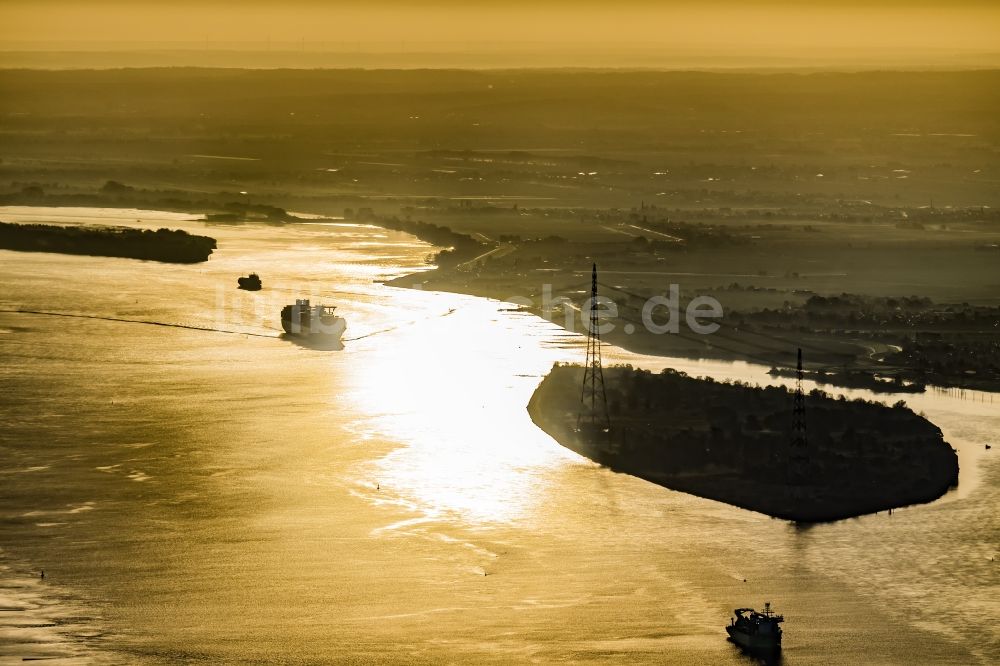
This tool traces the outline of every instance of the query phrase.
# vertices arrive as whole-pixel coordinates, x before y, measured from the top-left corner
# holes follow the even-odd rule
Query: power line
[[[740,328],[726,322],[720,321],[716,323],[722,327],[748,335],[753,335],[779,342],[791,348],[803,347],[819,353],[853,359],[853,355],[842,352],[836,352],[809,344],[754,330]],[[773,352],[782,350],[773,349],[757,343],[753,343],[741,338],[736,338],[731,336],[721,335],[726,338],[744,345],[755,348],[762,352]],[[647,300],[649,297],[626,290],[616,286],[599,283],[603,286],[640,300]],[[792,368],[791,364],[776,363],[773,359],[767,359],[765,363],[776,365],[782,365]],[[760,358],[747,353],[727,349],[728,351],[752,358]],[[726,349],[720,345],[712,344],[722,349]],[[716,336],[720,335],[716,332]]]
[[[200,331],[267,338],[277,338],[277,335],[268,335],[257,333],[183,324],[113,317],[105,316],[30,310],[24,309],[17,310],[5,309],[0,312],[71,318],[88,319],[115,322],[150,325],[155,326],[177,328]]]

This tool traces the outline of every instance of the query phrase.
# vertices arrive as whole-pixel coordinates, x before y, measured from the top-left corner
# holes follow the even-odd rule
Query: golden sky
[[[533,44],[555,49],[563,46],[605,48],[651,47],[726,53],[743,50],[751,53],[788,55],[800,51],[876,52],[898,50],[1000,52],[1000,2],[963,1],[949,2],[831,0],[827,2],[733,2],[729,0],[703,0],[699,2],[623,0],[616,2],[548,0],[498,2],[411,1],[327,2],[303,0],[234,2],[173,0],[169,2],[36,0],[0,0],[0,49],[41,48],[55,43],[95,49],[111,45],[224,47],[231,46],[269,48],[285,43],[311,48],[332,48],[350,43],[393,50],[429,48],[442,45],[471,49]]]

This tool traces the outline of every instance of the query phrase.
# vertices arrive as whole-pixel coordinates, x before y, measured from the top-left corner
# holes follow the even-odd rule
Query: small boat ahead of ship
[[[781,645],[782,631],[779,625],[784,621],[783,615],[774,614],[768,601],[761,613],[751,608],[739,608],[734,610],[734,617],[731,622],[726,628],[731,640],[744,648],[754,651],[775,651],[780,649]]]
[[[259,277],[256,273],[252,273],[248,276],[238,278],[238,285],[240,289],[251,291],[257,291],[262,289],[262,283]]]
[[[346,328],[346,320],[334,314],[335,306],[311,305],[309,299],[297,299],[295,305],[286,305],[282,310],[281,315],[282,327],[287,335],[320,340],[340,340]]]

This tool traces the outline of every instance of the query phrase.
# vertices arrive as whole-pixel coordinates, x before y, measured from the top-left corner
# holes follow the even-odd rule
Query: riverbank
[[[1000,316],[997,307],[923,303],[922,309],[902,313],[910,323],[909,329],[893,321],[884,322],[861,309],[836,314],[859,317],[863,323],[826,323],[808,299],[823,300],[809,291],[747,289],[740,287],[707,288],[703,293],[681,289],[678,304],[680,319],[693,297],[712,297],[724,307],[722,319],[704,319],[703,323],[719,323],[717,331],[706,335],[695,334],[682,321],[676,331],[656,331],[647,325],[643,309],[650,297],[663,297],[664,289],[647,287],[640,295],[631,281],[656,278],[638,271],[616,270],[623,258],[610,254],[610,270],[599,269],[599,295],[614,302],[614,312],[602,320],[610,324],[602,334],[603,341],[638,354],[695,359],[750,362],[775,368],[778,375],[795,368],[797,348],[805,348],[805,367],[818,381],[841,388],[860,388],[881,392],[923,392],[926,386],[1000,392],[1000,344],[989,324]],[[515,303],[527,311],[580,334],[586,331],[580,312],[589,296],[589,271],[566,266],[569,252],[580,266],[600,255],[601,249],[554,247],[551,260],[519,266],[517,255],[500,245],[489,255],[466,256],[463,261],[389,281],[392,286],[466,294]],[[779,303],[778,298],[796,298],[802,305],[785,302],[779,323],[761,323],[752,308]],[[676,281],[689,279],[685,272],[662,272],[661,280]],[[661,308],[652,319],[662,326],[668,315]],[[918,319],[931,314],[942,319],[922,325]],[[739,303],[744,310],[729,309],[729,303]],[[747,291],[775,292],[746,296]]]
[[[614,470],[631,474],[669,488],[795,522],[810,523],[834,521],[935,500],[959,482],[957,453],[943,440],[940,429],[900,404],[891,407],[861,400],[843,401],[814,390],[805,397],[808,441],[798,454],[792,447],[792,394],[781,387],[760,388],[693,378],[671,371],[656,374],[623,366],[604,370],[610,429],[587,427],[587,420],[579,421],[582,368],[557,364],[541,383],[529,401],[528,412],[537,425],[564,446]]]

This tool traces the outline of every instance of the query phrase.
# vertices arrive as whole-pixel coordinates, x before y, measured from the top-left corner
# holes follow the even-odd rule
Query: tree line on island
[[[157,230],[120,227],[65,226],[37,224],[0,223],[0,249],[34,252],[48,252],[81,255],[119,257],[174,263],[196,263],[206,261],[217,246],[215,238],[190,234],[185,231],[162,228]]]
[[[592,428],[579,415],[589,407],[580,401],[583,367],[557,364],[539,386],[527,407],[532,420],[561,444],[612,469],[644,478],[666,487],[799,522],[819,522],[841,519],[937,499],[958,481],[957,453],[943,440],[940,429],[899,402],[891,406],[864,400],[846,400],[815,390],[805,396],[807,437],[804,464],[796,471],[793,464],[793,398],[786,387],[759,387],[737,382],[720,382],[707,378],[696,379],[669,369],[657,374],[629,367],[605,368],[604,375],[610,429]]]

